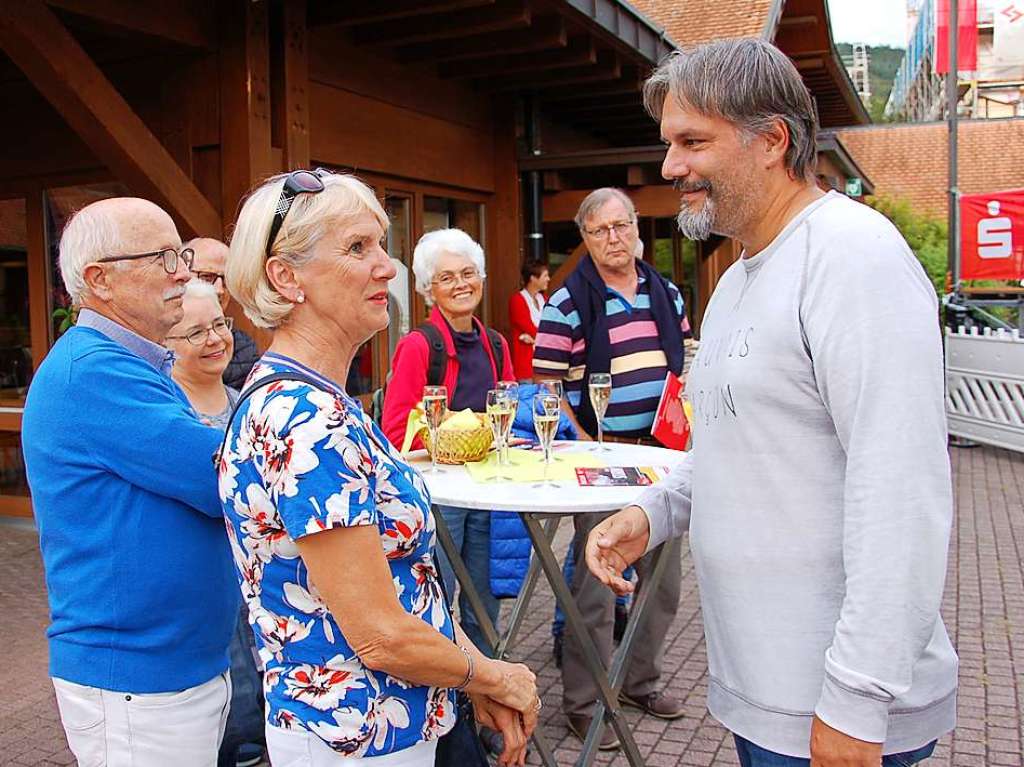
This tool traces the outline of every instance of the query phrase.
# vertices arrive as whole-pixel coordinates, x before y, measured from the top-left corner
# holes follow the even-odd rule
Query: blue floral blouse
[[[274,726],[311,731],[342,755],[370,757],[398,751],[445,734],[455,724],[454,693],[448,689],[420,686],[365,667],[346,640],[310,578],[294,540],[339,526],[376,525],[402,607],[452,639],[453,623],[445,605],[432,556],[436,538],[428,491],[420,475],[401,458],[361,407],[332,382],[284,356],[266,354],[249,375],[249,385],[270,373],[298,370],[322,382],[322,390],[301,382],[278,381],[256,391],[240,408],[229,427],[219,467],[219,489],[235,563],[262,661],[268,721]]]

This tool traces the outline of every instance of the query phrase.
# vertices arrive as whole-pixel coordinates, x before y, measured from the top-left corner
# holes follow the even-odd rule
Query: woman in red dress
[[[509,314],[512,331],[512,355],[515,377],[521,381],[531,381],[533,377],[532,359],[537,328],[546,298],[544,293],[547,289],[550,278],[547,265],[541,262],[526,262],[522,270],[523,289],[511,297],[509,303]]]

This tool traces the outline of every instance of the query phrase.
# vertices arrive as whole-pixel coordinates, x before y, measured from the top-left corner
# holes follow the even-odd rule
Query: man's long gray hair
[[[816,116],[813,101],[796,68],[787,56],[770,43],[757,39],[743,38],[709,43],[670,54],[643,85],[644,106],[655,120],[660,121],[666,98],[670,95],[685,107],[704,115],[721,118],[734,124],[749,139],[769,131],[777,121],[782,121],[789,131],[789,145],[785,157],[786,168],[798,179],[813,180],[816,157]]]

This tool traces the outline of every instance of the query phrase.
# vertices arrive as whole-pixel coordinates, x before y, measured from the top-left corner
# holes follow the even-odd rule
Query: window
[[[27,245],[26,207],[24,199],[0,200],[0,406],[22,406],[32,374],[33,366],[29,308],[28,262]]]

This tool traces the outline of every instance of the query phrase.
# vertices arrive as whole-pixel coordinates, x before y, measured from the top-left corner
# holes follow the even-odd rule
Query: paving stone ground
[[[1024,735],[1024,467],[1024,455],[993,448],[954,449],[952,453],[958,510],[951,546],[943,615],[960,656],[959,724],[955,733],[941,740],[929,767],[1022,767]],[[47,654],[43,633],[48,618],[36,535],[31,528],[0,524],[0,765],[66,765],[75,763],[66,747],[46,671]],[[671,724],[633,713],[628,716],[648,766],[737,766],[730,736],[705,712],[706,660],[696,588],[689,551],[683,548],[684,581],[678,615],[667,637],[665,681],[672,692],[686,701],[686,716]],[[538,673],[545,706],[544,732],[555,745],[559,764],[572,765],[580,744],[567,733],[558,711],[561,697],[560,676],[551,659],[549,623],[554,601],[546,587],[537,593],[516,653]],[[626,765],[622,756],[601,754],[599,765]],[[556,539],[562,548],[567,544],[567,523]]]

